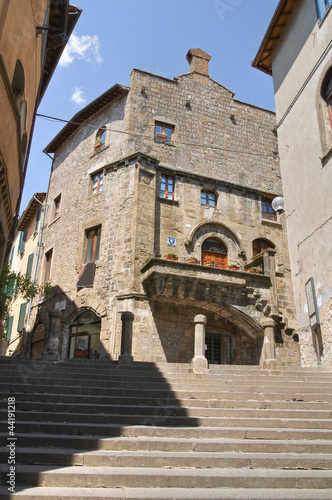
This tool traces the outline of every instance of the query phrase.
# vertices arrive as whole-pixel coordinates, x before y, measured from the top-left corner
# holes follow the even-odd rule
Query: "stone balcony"
[[[255,322],[254,331],[262,321],[272,310],[273,294],[271,294],[272,285],[270,276],[261,274],[254,274],[244,271],[232,270],[209,267],[198,264],[194,264],[157,258],[151,258],[141,269],[143,286],[149,301],[175,301],[179,305],[189,305],[203,309],[217,312],[242,327],[247,323],[247,330],[251,330],[250,325],[251,321]]]

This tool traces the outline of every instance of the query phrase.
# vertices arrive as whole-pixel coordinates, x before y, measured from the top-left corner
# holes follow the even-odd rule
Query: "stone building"
[[[8,249],[7,242],[12,237],[18,215],[27,166],[37,108],[43,96],[65,46],[80,15],[81,10],[69,4],[68,0],[32,0],[28,2],[17,0],[1,0],[0,5],[0,107],[3,118],[0,127],[0,270]]]
[[[191,71],[172,80],[135,69],[131,73],[130,86],[115,85],[74,116],[46,148],[47,153],[54,153],[43,242],[43,264],[39,271],[40,282],[50,282],[51,290],[32,310],[31,332],[43,325],[46,335],[44,358],[57,360],[66,357],[84,357],[117,359],[121,355],[132,355],[134,360],[160,362],[190,362],[194,354],[204,358],[204,348],[209,363],[233,364],[299,364],[299,352],[284,217],[276,214],[271,207],[272,199],[281,194],[281,186],[274,113],[236,100],[233,93],[209,77],[209,55],[200,49],[190,49],[187,56]],[[201,345],[195,344],[195,331],[205,330]]]
[[[22,276],[23,275],[34,280],[35,278],[40,252],[44,214],[46,193],[41,192],[34,195],[20,218],[11,249],[8,262],[12,271]],[[30,315],[31,303],[19,295],[15,299],[12,304],[7,318],[5,331],[7,343],[7,355],[18,356],[27,350],[28,346],[24,346],[23,343],[26,339],[24,328],[26,321]],[[40,328],[35,330],[29,346],[29,351],[34,355],[41,355],[43,352],[44,334]]]
[[[257,68],[273,76],[275,95],[280,160],[293,283],[298,322],[302,361],[303,365],[312,366],[317,364],[332,365],[332,256],[331,248],[332,212],[329,201],[332,182],[332,0],[281,0],[279,4],[253,64]],[[316,309],[311,307],[311,297],[316,299]]]

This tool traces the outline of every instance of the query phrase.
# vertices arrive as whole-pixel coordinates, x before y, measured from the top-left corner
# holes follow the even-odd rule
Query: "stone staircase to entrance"
[[[109,361],[71,360],[56,364],[34,359],[0,358],[1,412],[1,477],[0,498],[41,499],[106,499],[203,500],[207,499],[234,500],[332,500],[332,371],[326,368],[285,368],[282,372],[274,374],[252,366],[212,366],[208,374],[198,375],[192,373],[189,365],[138,363],[126,368]],[[14,396],[15,402],[13,437],[8,434],[8,406],[12,410]],[[15,484],[15,493],[8,491],[10,478]],[[9,477],[10,457],[16,459]]]

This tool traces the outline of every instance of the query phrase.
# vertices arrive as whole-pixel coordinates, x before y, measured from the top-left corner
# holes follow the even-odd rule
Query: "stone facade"
[[[332,214],[329,200],[332,182],[332,46],[331,38],[332,28],[332,9],[323,2],[319,2],[320,10],[316,9],[315,2],[310,0],[296,1],[280,2],[274,20],[255,60],[255,66],[273,75],[274,81],[280,161],[285,201],[285,207],[293,283],[298,320],[302,362],[303,366],[314,366],[320,364],[332,366],[332,257],[331,248]],[[306,284],[311,277],[314,281],[320,320],[320,324],[310,327],[306,291]],[[278,33],[278,16],[282,16],[282,27]],[[269,65],[262,68],[264,61],[269,61]]]
[[[46,149],[55,153],[48,194],[48,207],[44,237],[44,255],[51,261],[50,280],[52,288],[42,302],[33,306],[31,331],[40,324],[49,325],[51,311],[62,311],[56,326],[48,334],[44,355],[45,359],[60,359],[76,352],[89,356],[89,348],[76,350],[78,345],[90,341],[95,333],[91,325],[99,322],[100,340],[99,356],[113,359],[130,354],[136,361],[189,362],[194,356],[195,317],[205,315],[208,359],[216,363],[262,364],[269,358],[263,343],[266,317],[275,325],[275,356],[281,364],[299,364],[299,355],[284,217],[263,218],[262,202],[281,194],[281,186],[275,129],[275,115],[271,112],[235,100],[233,93],[208,77],[208,55],[199,49],[192,49],[187,56],[192,71],[171,80],[134,69],[131,75],[130,87],[116,85],[76,115],[74,122],[85,121],[83,126],[68,124]],[[93,242],[100,246],[98,258],[86,259]],[[126,352],[123,332],[131,330],[131,353]],[[90,271],[94,281],[80,286],[82,276]],[[39,280],[45,280],[46,259],[39,271]],[[123,324],[129,316],[122,313],[132,313],[133,319],[131,328]],[[253,241],[264,242],[261,251],[254,251]],[[176,253],[177,262],[164,258],[168,253]],[[261,269],[260,275],[248,272],[251,266]],[[223,259],[223,263],[212,268],[214,258]],[[55,337],[60,339],[55,356],[53,347]],[[239,270],[226,268],[230,263],[238,264]],[[186,263],[188,257],[196,257],[196,263]]]

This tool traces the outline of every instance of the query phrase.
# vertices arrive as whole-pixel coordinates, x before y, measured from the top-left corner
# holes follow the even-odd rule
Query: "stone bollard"
[[[191,362],[194,373],[208,373],[208,362],[205,356],[205,327],[207,320],[204,315],[196,315],[194,320],[195,324],[194,352],[194,357]]]
[[[275,343],[275,331],[274,333],[275,325],[275,321],[271,318],[265,318],[262,323],[264,330],[264,340],[263,347],[264,351],[263,362],[261,366],[263,369],[274,370],[280,370],[280,363],[276,360]]]
[[[53,361],[58,362],[60,358],[59,351],[59,344],[61,329],[62,312],[58,310],[51,310],[48,315],[48,332],[43,356],[43,360],[49,361]]]
[[[131,312],[128,311],[121,314],[122,327],[121,350],[121,354],[119,355],[118,364],[120,365],[124,365],[128,366],[133,364],[132,347],[132,331],[134,316],[135,315]]]

